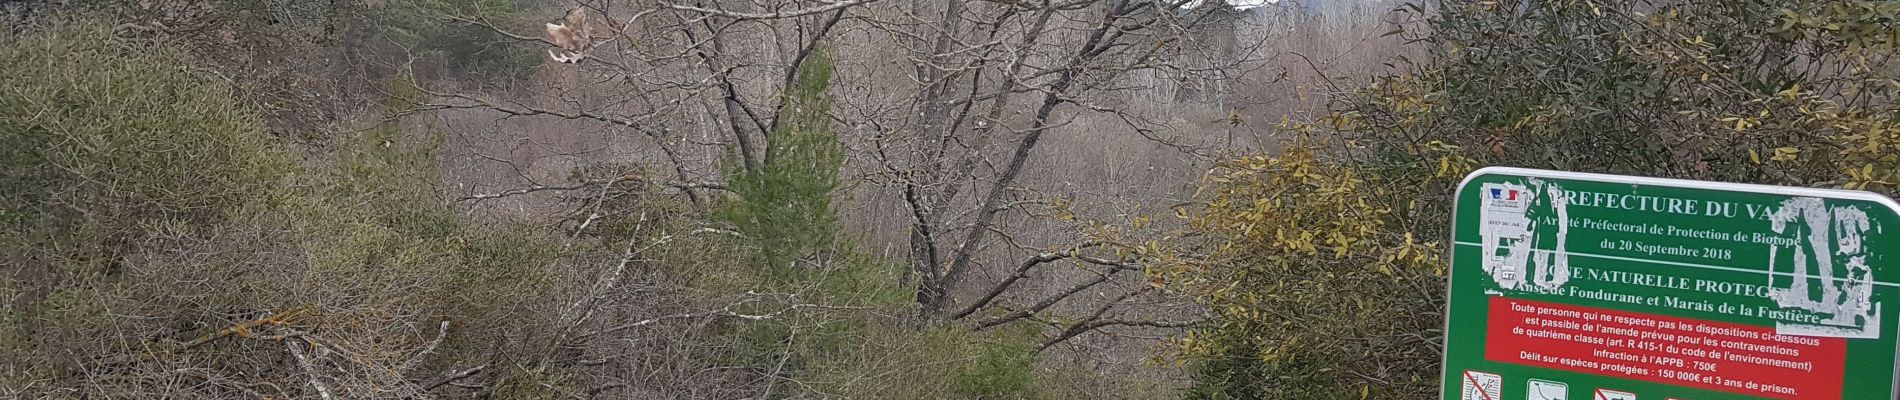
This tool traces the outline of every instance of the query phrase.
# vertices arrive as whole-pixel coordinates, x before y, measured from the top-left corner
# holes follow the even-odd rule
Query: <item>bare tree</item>
[[[1027,3],[947,1],[934,8],[912,5],[894,21],[867,18],[867,23],[903,43],[915,70],[916,93],[882,109],[857,109],[858,126],[871,126],[875,159],[884,170],[876,183],[902,192],[901,201],[909,216],[908,258],[918,285],[918,301],[926,316],[957,321],[998,305],[994,302],[1041,266],[1063,260],[1089,267],[1084,279],[1028,303],[1027,307],[971,325],[980,328],[1039,315],[1069,297],[1111,282],[1116,274],[1140,270],[1141,256],[1126,254],[1130,244],[1116,241],[1071,242],[1062,251],[998,248],[997,243],[1022,246],[1001,223],[1005,214],[1032,215],[1035,208],[1048,208],[1050,199],[1036,197],[1037,188],[1024,186],[1022,180],[1037,157],[1063,157],[1038,150],[1045,135],[1085,119],[1114,121],[1110,128],[1198,155],[1205,150],[1166,133],[1182,128],[1141,109],[1142,98],[1163,89],[1136,76],[1163,76],[1176,80],[1214,80],[1254,59],[1197,57],[1211,48],[1197,27],[1228,24],[1241,17],[1233,9],[1214,2],[1186,9],[1187,1],[1082,1]],[[1021,251],[1030,254],[999,280],[973,283],[972,271],[982,269],[986,256]],[[1113,311],[1105,309],[1062,330],[1071,330],[1095,324]],[[1180,325],[1186,321],[1149,321],[1139,324]],[[1231,49],[1232,28],[1224,32]]]

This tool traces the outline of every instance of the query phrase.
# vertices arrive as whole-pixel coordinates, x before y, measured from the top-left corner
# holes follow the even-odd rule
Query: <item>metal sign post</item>
[[[1618,176],[1507,168],[1487,168],[1472,173],[1458,188],[1452,237],[1442,398],[1450,400],[1896,399],[1896,309],[1900,309],[1900,203],[1873,193]]]

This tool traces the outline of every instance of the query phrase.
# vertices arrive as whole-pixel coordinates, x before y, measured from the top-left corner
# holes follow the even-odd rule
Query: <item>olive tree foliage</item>
[[[1333,95],[1327,114],[1278,126],[1281,133],[1305,139],[1278,154],[1235,157],[1211,171],[1196,204],[1183,211],[1191,224],[1188,243],[1211,263],[1178,263],[1175,283],[1214,311],[1214,318],[1179,341],[1198,374],[1193,398],[1428,398],[1437,386],[1444,267],[1439,242],[1447,234],[1453,184],[1476,167],[1499,165],[1696,179],[1870,190],[1892,195],[1900,192],[1900,59],[1900,4],[1871,1],[1576,1],[1420,2],[1400,8],[1423,21],[1392,32],[1427,47],[1429,58],[1397,61],[1405,72],[1364,82],[1332,82],[1347,89]]]

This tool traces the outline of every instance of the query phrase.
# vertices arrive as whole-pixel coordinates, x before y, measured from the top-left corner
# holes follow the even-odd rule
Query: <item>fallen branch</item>
[[[288,350],[310,376],[309,383],[318,393],[320,398],[327,400],[335,399],[329,389],[324,385],[320,381],[317,369],[304,353],[300,344],[294,341],[284,340]]]
[[[230,336],[249,337],[252,331],[265,326],[281,325],[295,321],[313,312],[312,308],[306,306],[292,309],[285,312],[272,314],[258,319],[238,324],[178,345],[178,349],[189,349]]]

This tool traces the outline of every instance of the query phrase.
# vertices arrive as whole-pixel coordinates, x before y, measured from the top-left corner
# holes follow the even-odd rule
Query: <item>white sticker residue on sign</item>
[[[1533,178],[1529,180],[1529,185],[1510,183],[1488,183],[1481,186],[1481,209],[1478,226],[1482,242],[1482,268],[1500,288],[1514,290],[1554,290],[1567,282],[1570,275],[1565,244],[1569,222],[1567,208],[1568,202],[1557,185]],[[1556,214],[1550,220],[1556,225],[1555,242],[1549,250],[1537,249],[1540,238],[1535,235],[1540,225],[1539,217],[1544,211]]]
[[[1858,338],[1878,338],[1880,325],[1879,304],[1871,302],[1873,276],[1867,262],[1870,249],[1863,247],[1865,234],[1881,232],[1864,211],[1853,207],[1828,207],[1822,199],[1810,197],[1786,199],[1770,217],[1771,227],[1774,233],[1794,235],[1793,240],[1780,244],[1770,243],[1770,298],[1785,309],[1804,310],[1826,315],[1826,319],[1811,323],[1780,321],[1776,327],[1778,333],[1791,335]],[[1791,271],[1782,271],[1777,268],[1778,254],[1784,245],[1793,251]]]

